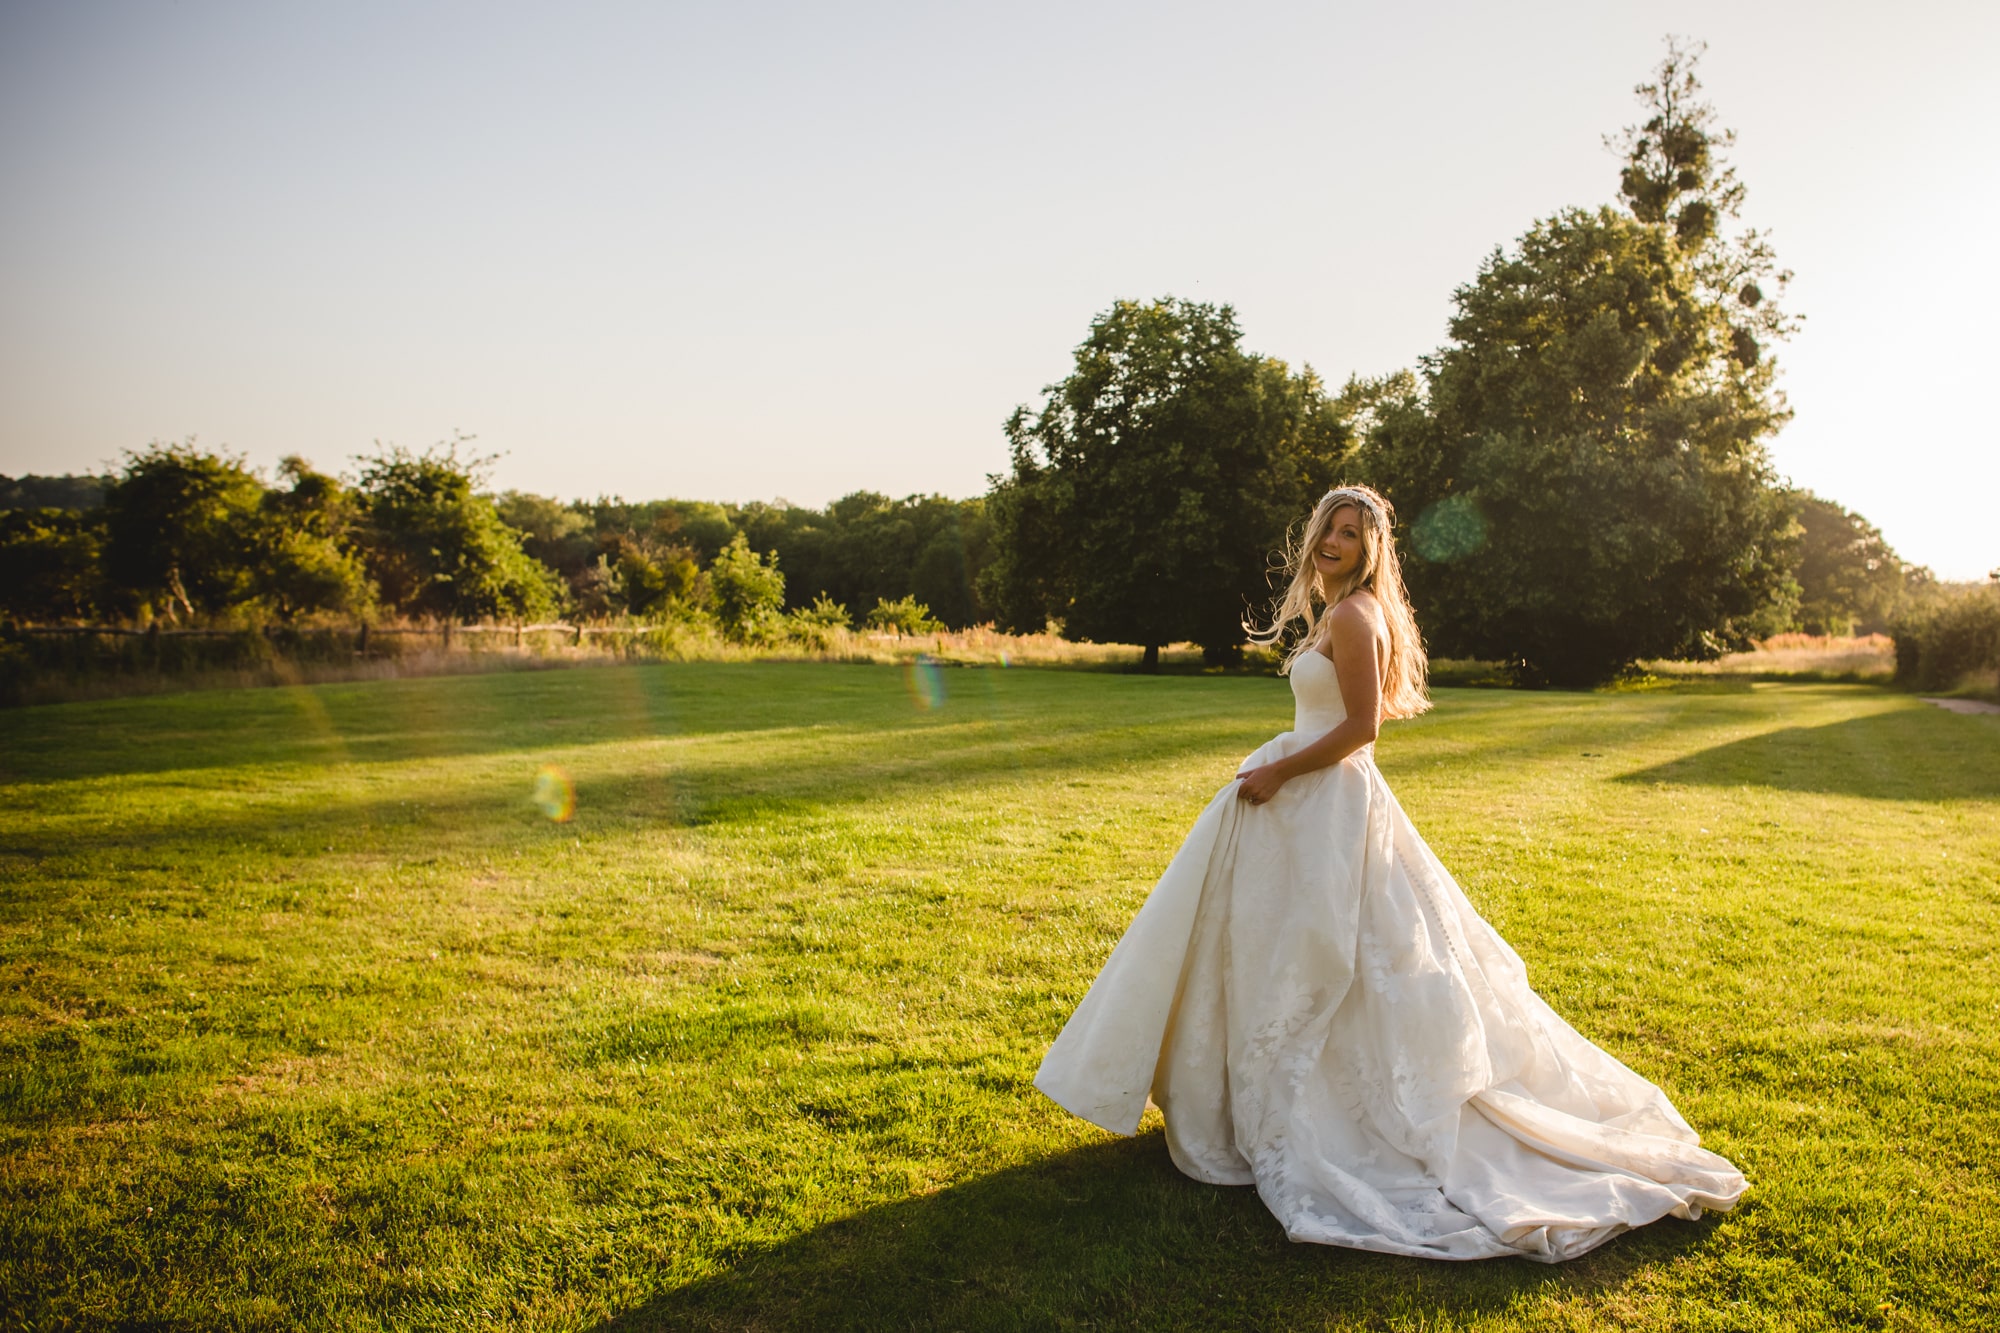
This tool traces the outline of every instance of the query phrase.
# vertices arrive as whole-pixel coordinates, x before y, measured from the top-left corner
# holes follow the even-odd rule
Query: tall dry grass
[[[1887,635],[1828,636],[1788,633],[1759,642],[1749,651],[1734,653],[1706,662],[1654,661],[1640,664],[1649,673],[1668,676],[1751,676],[1807,680],[1888,681],[1895,675],[1894,641]]]
[[[753,661],[906,664],[925,658],[941,665],[1053,667],[1112,670],[1138,666],[1143,652],[1138,646],[1070,642],[1054,634],[1007,635],[986,626],[914,636],[838,628],[758,643],[731,642],[709,626],[677,624],[654,628],[592,627],[581,637],[571,628],[492,633],[457,630],[448,640],[438,631],[374,630],[364,650],[356,647],[352,631],[317,631],[309,642],[268,641],[252,632],[226,640],[180,641],[182,653],[148,659],[148,643],[141,636],[107,640],[99,647],[69,643],[57,654],[53,640],[18,640],[0,648],[39,656],[11,662],[4,703],[41,704],[193,690],[247,688],[570,668],[650,661],[739,663]],[[1179,671],[1202,663],[1199,647],[1178,643],[1161,651],[1162,664]]]

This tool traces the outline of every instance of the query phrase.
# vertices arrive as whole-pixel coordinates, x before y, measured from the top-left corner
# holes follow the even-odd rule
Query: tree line
[[[111,475],[0,478],[0,615],[26,623],[302,624],[335,619],[534,623],[554,618],[702,622],[739,641],[815,634],[856,621],[909,634],[991,620],[974,588],[992,539],[984,501],[856,492],[820,509],[777,503],[562,501],[517,491],[493,494],[483,487],[490,460],[471,453],[463,438],[418,453],[392,447],[361,458],[353,476],[335,476],[289,456],[268,480],[238,458],[187,442],[134,450]]]
[[[1365,480],[1396,505],[1410,589],[1433,654],[1503,662],[1521,683],[1594,684],[1649,658],[1707,658],[1790,628],[1824,634],[1931,626],[1930,664],[1988,657],[1985,601],[1962,599],[1902,560],[1864,517],[1777,478],[1767,444],[1788,418],[1770,350],[1796,327],[1780,303],[1787,279],[1764,236],[1736,225],[1745,191],[1724,155],[1733,138],[1699,94],[1698,49],[1672,44],[1654,79],[1638,87],[1644,120],[1607,141],[1621,157],[1614,202],[1543,218],[1455,291],[1447,343],[1406,371],[1329,388],[1313,372],[1246,349],[1232,308],[1183,300],[1119,301],[1092,322],[1068,376],[1005,422],[1011,463],[977,499],[854,493],[819,509],[786,504],[558,499],[485,488],[489,463],[460,438],[420,453],[381,448],[339,477],[288,457],[268,480],[234,457],[187,444],[148,446],[107,477],[0,478],[0,613],[19,621],[297,622],[320,617],[519,622],[565,617],[698,621],[740,641],[817,635],[855,620],[908,632],[981,624],[1145,647],[1194,641],[1214,664],[1234,660],[1271,593],[1270,568],[1290,529],[1330,485]]]

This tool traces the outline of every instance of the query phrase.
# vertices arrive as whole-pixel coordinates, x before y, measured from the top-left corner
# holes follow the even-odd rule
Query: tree
[[[1657,80],[1637,89],[1651,115],[1623,137],[1625,209],[1568,210],[1536,224],[1510,252],[1495,251],[1473,282],[1457,290],[1448,346],[1423,360],[1422,379],[1357,388],[1371,416],[1364,468],[1410,522],[1407,579],[1435,651],[1507,661],[1522,683],[1594,684],[1649,656],[1711,656],[1790,622],[1795,505],[1775,483],[1764,442],[1789,418],[1763,345],[1791,328],[1769,295],[1785,283],[1758,235],[1721,236],[1720,222],[1735,215],[1743,193],[1717,151],[1729,141],[1696,95],[1695,52],[1672,44]]]
[[[100,611],[104,598],[101,558],[103,527],[101,513],[54,508],[0,510],[0,612],[22,621],[89,620]]]
[[[267,490],[261,498],[248,545],[251,552],[251,589],[283,620],[317,612],[353,614],[367,611],[376,595],[358,544],[361,510],[357,497],[333,476],[315,471],[307,461],[293,454],[280,461],[279,476],[289,486]]]
[[[250,534],[265,489],[238,458],[198,450],[191,441],[176,445],[153,444],[143,451],[128,453],[124,468],[105,493],[105,570],[108,581],[171,619],[220,614],[249,598],[254,555]]]
[[[1241,649],[1244,614],[1269,598],[1268,559],[1347,454],[1350,438],[1310,371],[1294,376],[1282,362],[1244,352],[1232,308],[1170,299],[1144,304],[1123,300],[1094,321],[1068,378],[1050,388],[1039,413],[1019,407],[1007,423],[1013,467],[988,496],[997,553],[982,590],[1010,628],[1037,631],[1053,616],[1071,639],[1139,643],[1154,668],[1161,645],[1187,639],[1201,644],[1208,662],[1227,661]]]
[[[602,553],[591,514],[555,499],[509,489],[496,498],[495,506],[503,522],[520,534],[522,547],[528,554],[574,584]]]
[[[405,615],[467,621],[494,618],[539,618],[554,613],[562,590],[555,574],[523,551],[520,535],[503,522],[492,500],[477,491],[487,459],[459,457],[460,439],[417,454],[394,446],[364,461],[358,487],[364,499],[367,561],[385,599]]]
[[[712,563],[709,574],[717,615],[727,636],[740,641],[756,638],[770,630],[784,606],[785,576],[779,570],[774,552],[767,561],[750,548],[746,537],[739,531]]]
[[[707,586],[692,549],[683,545],[665,544],[638,537],[617,537],[610,539],[608,559],[616,577],[615,584],[621,609],[632,615],[653,615],[694,607],[706,600]]]
[[[1807,491],[1795,492],[1802,532],[1796,577],[1801,589],[1797,621],[1806,633],[1834,635],[1883,631],[1901,604],[1907,580],[1905,565],[1874,526],[1861,516]]]

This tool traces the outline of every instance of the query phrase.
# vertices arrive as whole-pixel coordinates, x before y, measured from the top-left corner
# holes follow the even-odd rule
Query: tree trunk
[[[1160,646],[1156,644],[1149,644],[1145,646],[1141,667],[1142,671],[1149,674],[1157,674],[1159,670],[1160,656]]]

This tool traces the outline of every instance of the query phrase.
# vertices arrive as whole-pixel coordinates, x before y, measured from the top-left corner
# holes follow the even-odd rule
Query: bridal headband
[[[1390,522],[1388,502],[1371,489],[1360,487],[1337,487],[1329,490],[1320,502],[1321,506],[1334,500],[1353,503],[1369,511],[1386,525]]]

